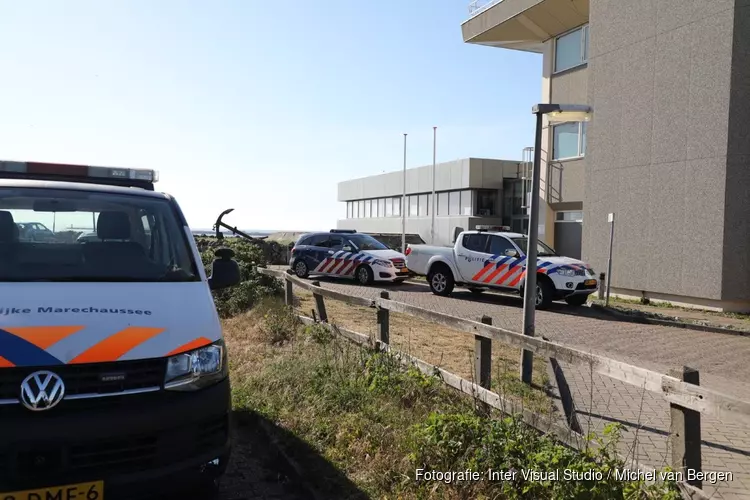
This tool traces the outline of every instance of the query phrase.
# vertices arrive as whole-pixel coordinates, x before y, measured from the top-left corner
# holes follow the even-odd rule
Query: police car
[[[309,233],[301,236],[291,251],[290,267],[298,277],[303,278],[313,275],[343,277],[356,279],[359,284],[368,285],[375,281],[401,283],[410,275],[405,263],[406,259],[403,254],[391,249],[371,236],[346,229],[339,229],[327,232]]]
[[[508,226],[477,226],[476,230],[463,231],[457,238],[454,247],[441,247],[426,245],[410,245],[406,251],[408,267],[416,274],[426,276],[432,292],[437,295],[450,295],[455,286],[465,286],[473,293],[480,293],[488,288],[523,295],[526,275],[526,250],[528,246],[527,235],[511,232]],[[585,304],[589,295],[598,290],[599,282],[592,268],[586,263],[576,259],[561,256],[542,242],[537,243],[537,277],[536,308],[545,309],[555,300],[565,300],[569,305],[580,306]]]

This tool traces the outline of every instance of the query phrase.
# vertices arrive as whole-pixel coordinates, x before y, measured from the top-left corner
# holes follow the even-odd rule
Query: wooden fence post
[[[491,389],[491,348],[492,344],[491,339],[481,336],[475,334],[475,375],[476,383],[486,389]],[[485,315],[480,319],[482,324],[492,325],[492,318]]]
[[[380,348],[389,345],[390,340],[389,337],[389,310],[379,305],[377,307],[378,340],[381,345]],[[389,292],[384,290],[380,292],[380,297],[386,300],[390,300]]]
[[[313,294],[319,318],[321,322],[328,322],[328,319],[323,296],[313,291]],[[314,286],[319,287],[321,286],[319,281],[313,281],[311,284]]]
[[[701,457],[701,417],[699,412],[670,402],[671,431],[670,435],[672,454],[672,466],[675,471],[681,471],[687,483],[698,488],[702,488],[702,479],[687,481],[687,470],[691,469],[695,472],[700,472],[702,468]],[[700,385],[699,378],[699,370],[683,366],[682,370],[670,370],[671,375],[689,384]]]
[[[605,298],[605,289],[606,273],[602,272],[601,272],[599,276],[599,280],[598,299],[603,301]]]
[[[290,272],[285,278],[285,304],[290,307],[294,306],[293,283],[290,278]]]

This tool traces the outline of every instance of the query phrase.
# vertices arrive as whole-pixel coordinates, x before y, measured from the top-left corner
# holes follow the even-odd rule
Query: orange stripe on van
[[[4,328],[4,330],[42,349],[46,349],[57,342],[71,335],[80,331],[86,327],[82,326],[29,326],[27,327],[10,327]]]
[[[137,346],[163,332],[165,328],[137,327],[129,327],[120,331],[96,344],[74,358],[68,363],[73,364],[101,362],[115,361],[123,355]]]
[[[199,337],[167,353],[167,356],[171,356],[203,347],[212,343],[208,338],[203,337]]]
[[[8,368],[16,366],[11,362],[4,358],[5,357],[0,356],[0,368]]]

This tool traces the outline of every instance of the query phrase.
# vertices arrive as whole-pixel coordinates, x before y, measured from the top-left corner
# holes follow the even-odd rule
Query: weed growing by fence
[[[636,482],[615,481],[608,471],[624,467],[613,451],[619,435],[617,426],[610,427],[597,451],[580,452],[571,450],[540,434],[514,418],[492,418],[477,413],[471,399],[443,386],[437,378],[425,375],[415,368],[406,369],[391,355],[361,348],[333,335],[321,326],[295,327],[281,344],[272,345],[262,330],[279,328],[283,321],[272,326],[260,324],[255,329],[262,333],[251,334],[252,324],[242,329],[240,320],[236,318],[227,332],[229,347],[235,357],[233,365],[234,403],[236,409],[258,412],[306,442],[372,498],[550,498],[622,499],[679,498],[672,484],[649,486]],[[417,470],[461,471],[467,469],[483,472],[489,469],[518,471],[515,481],[431,482],[415,480]],[[286,450],[295,457],[325,498],[340,498],[340,490],[335,477],[328,477],[300,450]],[[605,479],[594,481],[534,481],[523,479],[522,470],[550,471],[563,470],[601,472]],[[270,309],[260,317],[256,312],[252,320],[262,323],[285,317],[287,307],[278,302],[263,304]],[[236,355],[242,352],[267,354],[244,359]],[[282,311],[270,313],[274,306]]]
[[[231,248],[235,253],[235,259],[240,267],[241,281],[239,285],[223,290],[214,291],[213,295],[217,310],[220,316],[224,318],[233,316],[248,310],[264,298],[281,294],[281,284],[274,278],[257,273],[253,265],[266,265],[264,254],[261,248],[237,238],[228,238],[223,241],[221,246]],[[206,244],[198,238],[198,245],[201,250],[201,258],[207,274],[211,275],[211,265],[214,259],[214,250],[219,246]]]

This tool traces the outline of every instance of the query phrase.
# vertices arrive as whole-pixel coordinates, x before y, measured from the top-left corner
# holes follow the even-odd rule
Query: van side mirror
[[[216,257],[212,264],[212,273],[208,280],[210,290],[217,290],[227,288],[239,284],[241,279],[240,274],[240,269],[238,263],[233,259],[235,252],[229,248],[219,248],[214,253]]]
[[[513,249],[508,249],[503,253],[508,257],[518,258],[520,257],[519,252]]]
[[[343,251],[348,252],[352,252],[354,251],[352,247],[348,245],[343,247]]]

